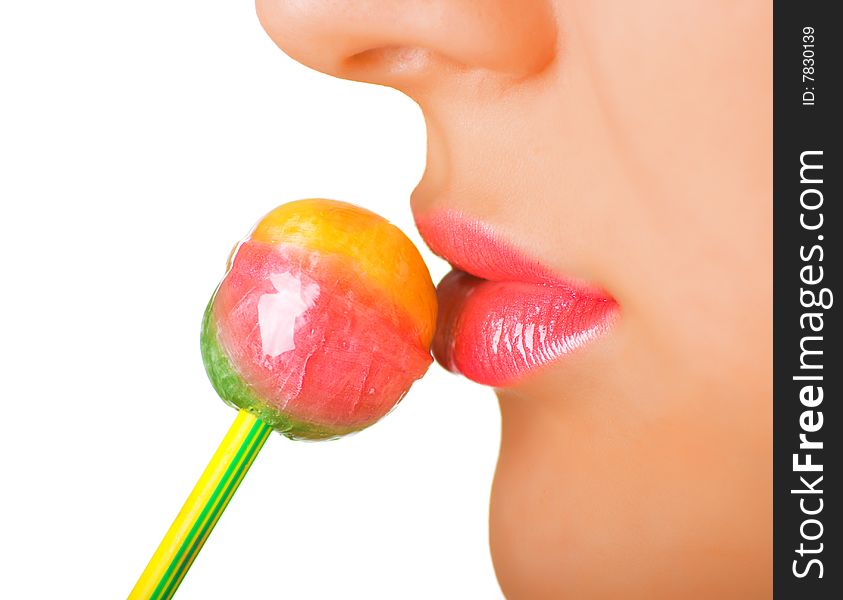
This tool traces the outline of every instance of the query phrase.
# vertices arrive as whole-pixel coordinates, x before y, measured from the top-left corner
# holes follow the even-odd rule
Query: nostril
[[[451,70],[468,68],[432,50],[416,46],[385,46],[370,49],[351,55],[342,62],[342,76],[351,79],[376,82],[380,84],[405,87],[412,81],[418,83],[424,80],[424,74],[434,70],[441,75],[447,69]]]
[[[430,63],[432,53],[428,50],[418,47],[396,46],[385,47],[369,49],[350,56],[344,62],[344,68],[351,70],[370,70],[375,68],[392,72],[420,70]]]

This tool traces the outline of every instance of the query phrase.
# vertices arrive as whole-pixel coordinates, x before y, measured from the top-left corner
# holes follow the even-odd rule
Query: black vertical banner
[[[806,0],[774,0],[774,594],[777,599],[843,599],[843,534],[841,530],[843,475],[840,468],[843,445],[841,399],[843,367],[839,352],[843,331],[841,327],[840,244],[843,228],[838,205],[843,201],[843,172],[840,115],[843,105],[838,81],[843,75],[843,22],[834,18],[832,8],[838,3]]]

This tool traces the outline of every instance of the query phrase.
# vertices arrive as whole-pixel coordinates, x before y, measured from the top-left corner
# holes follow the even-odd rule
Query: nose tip
[[[556,30],[552,12],[547,0],[366,0],[257,0],[256,5],[259,20],[269,35],[282,50],[296,60],[314,69],[342,78],[386,85],[403,89],[411,86],[446,68],[456,72],[481,69],[511,76],[522,77],[539,71],[551,61],[555,53]]]

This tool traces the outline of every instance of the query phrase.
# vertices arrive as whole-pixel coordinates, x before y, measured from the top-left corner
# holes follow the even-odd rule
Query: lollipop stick
[[[172,598],[178,587],[267,438],[271,430],[269,426],[247,411],[241,409],[229,430],[129,596],[129,600],[162,600]]]

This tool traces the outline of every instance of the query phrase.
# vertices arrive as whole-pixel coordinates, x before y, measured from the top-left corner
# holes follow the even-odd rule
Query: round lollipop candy
[[[291,438],[318,439],[340,436],[367,427],[385,415],[432,363],[429,349],[436,317],[435,291],[426,267],[415,247],[401,231],[373,213],[345,203],[325,200],[304,200],[280,206],[264,218],[233,253],[229,268],[207,308],[202,331],[202,348],[206,369],[219,395],[229,404],[251,411],[275,429]]]
[[[427,269],[416,248],[400,230],[378,215],[347,203],[318,199],[291,202],[272,210],[232,252],[225,275],[208,304],[202,324],[201,343],[203,361],[212,384],[223,400],[241,411],[135,587],[129,598],[170,598],[273,428],[291,439],[321,440],[339,437],[368,427],[390,411],[431,364],[430,346],[436,320],[436,294]]]

